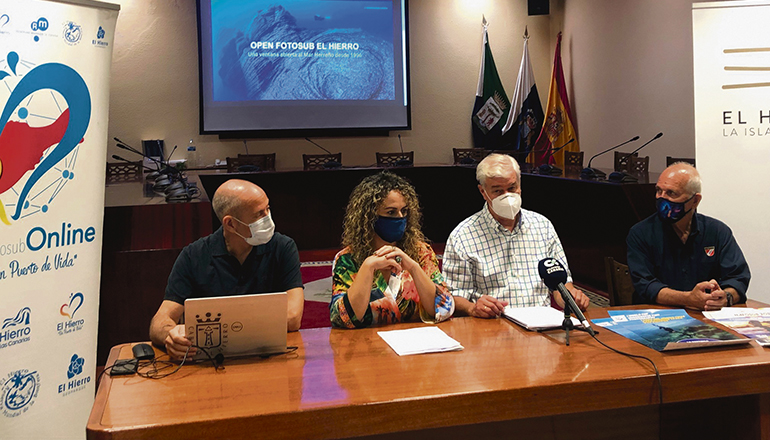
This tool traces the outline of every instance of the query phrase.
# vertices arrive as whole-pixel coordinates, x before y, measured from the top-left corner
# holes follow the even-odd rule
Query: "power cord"
[[[663,396],[661,376],[655,363],[651,359],[641,355],[636,355],[624,352],[609,346],[597,338],[595,334],[592,336],[598,343],[612,351],[625,356],[638,359],[642,359],[650,363],[654,369],[657,381],[659,394],[658,419],[658,438],[661,438],[663,419]]]
[[[161,379],[169,376],[179,371],[186,362],[188,358],[190,348],[195,347],[206,355],[211,362],[216,372],[225,369],[221,362],[217,362],[217,358],[212,357],[205,348],[193,345],[188,347],[181,361],[178,365],[170,359],[166,360],[161,358],[169,355],[165,354],[140,364],[137,373],[140,377],[151,379]],[[166,372],[166,370],[174,368],[172,371]],[[146,370],[141,370],[143,368]]]

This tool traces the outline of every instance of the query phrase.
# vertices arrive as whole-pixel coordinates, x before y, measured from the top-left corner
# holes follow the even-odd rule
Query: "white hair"
[[[512,156],[505,154],[498,154],[494,153],[487,156],[477,165],[476,172],[476,177],[479,184],[484,185],[486,179],[491,178],[508,177],[514,172],[516,173],[517,181],[521,181],[521,171],[518,163]]]

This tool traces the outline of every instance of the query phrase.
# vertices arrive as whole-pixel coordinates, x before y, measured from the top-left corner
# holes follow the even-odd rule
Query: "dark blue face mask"
[[[374,230],[376,234],[386,242],[390,243],[394,243],[398,241],[403,237],[407,223],[407,217],[387,217],[379,216],[374,225]]]
[[[663,198],[657,198],[656,201],[657,213],[662,222],[671,224],[676,223],[689,213],[689,210],[685,210],[685,204],[691,200],[696,195],[694,195],[684,202],[673,202]]]

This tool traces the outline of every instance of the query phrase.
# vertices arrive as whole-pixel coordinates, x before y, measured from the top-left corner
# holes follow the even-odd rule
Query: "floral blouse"
[[[333,268],[333,289],[330,307],[330,319],[334,327],[359,328],[377,325],[417,320],[418,315],[423,322],[436,323],[449,319],[454,311],[454,301],[439,269],[435,253],[427,243],[423,243],[419,253],[419,265],[436,285],[434,305],[435,309],[435,316],[429,315],[420,305],[420,299],[416,285],[411,275],[406,270],[390,277],[397,280],[400,274],[400,283],[391,281],[391,285],[398,285],[398,291],[394,298],[385,292],[388,290],[388,283],[380,272],[376,270],[371,289],[369,306],[363,317],[355,317],[346,293],[355,280],[359,267],[353,260],[349,247],[342,250],[335,256]]]

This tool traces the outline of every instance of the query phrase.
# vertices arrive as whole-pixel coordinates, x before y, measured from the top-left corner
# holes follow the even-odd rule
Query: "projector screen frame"
[[[217,135],[222,139],[288,138],[315,137],[349,137],[388,136],[390,131],[407,131],[412,129],[411,104],[410,44],[409,27],[409,0],[392,0],[402,3],[403,27],[403,81],[405,104],[405,124],[392,126],[344,126],[305,128],[288,128],[266,129],[259,128],[226,130],[206,129],[205,118],[206,107],[204,76],[203,41],[201,0],[196,0],[198,51],[199,115],[199,135]],[[324,101],[307,101],[316,104]],[[397,100],[401,99],[397,95]]]

